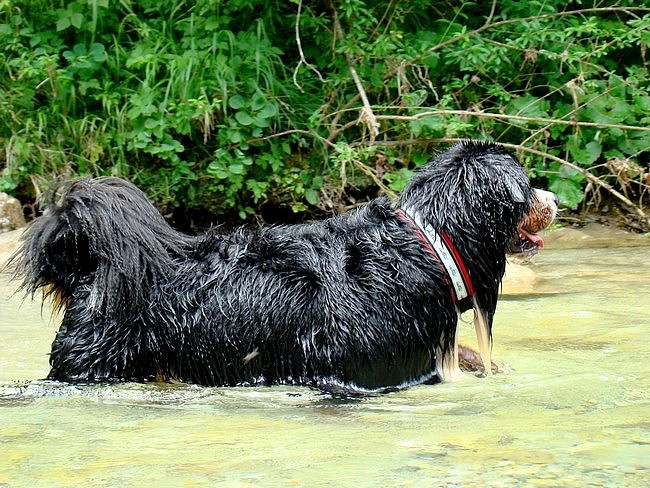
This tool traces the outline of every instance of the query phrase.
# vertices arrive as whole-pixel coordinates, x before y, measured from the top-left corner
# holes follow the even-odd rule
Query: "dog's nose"
[[[553,193],[553,201],[556,207],[560,206],[559,205],[559,200],[556,194]]]

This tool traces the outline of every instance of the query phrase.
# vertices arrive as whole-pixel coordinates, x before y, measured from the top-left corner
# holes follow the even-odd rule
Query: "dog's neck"
[[[419,212],[405,205],[396,212],[398,216],[405,220],[412,228],[428,253],[432,255],[445,271],[452,290],[452,297],[459,312],[462,313],[474,307],[474,290],[469,273],[462,257],[446,232],[439,233],[432,225],[424,222]]]

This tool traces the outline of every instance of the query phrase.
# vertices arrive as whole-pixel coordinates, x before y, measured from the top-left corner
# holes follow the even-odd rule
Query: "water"
[[[586,239],[561,230],[547,240],[547,247],[527,269],[526,284],[514,285],[528,293],[512,294],[512,284],[499,304],[495,324],[493,357],[506,372],[487,378],[471,378],[459,383],[416,387],[405,391],[363,399],[336,399],[305,388],[208,389],[191,385],[132,384],[76,387],[38,380],[47,374],[47,353],[57,324],[49,322],[49,310],[11,295],[14,285],[0,278],[0,486],[422,486],[649,486],[650,478],[650,346],[646,335],[650,325],[648,263],[650,259],[650,238],[622,239],[620,234]],[[475,347],[471,326],[463,327],[464,343]]]

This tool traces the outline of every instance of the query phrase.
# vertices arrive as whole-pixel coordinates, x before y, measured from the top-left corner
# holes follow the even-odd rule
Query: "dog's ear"
[[[511,197],[513,201],[519,203],[523,203],[527,201],[526,193],[525,192],[521,185],[521,183],[514,175],[506,173],[503,178],[503,182],[505,186],[509,192]]]

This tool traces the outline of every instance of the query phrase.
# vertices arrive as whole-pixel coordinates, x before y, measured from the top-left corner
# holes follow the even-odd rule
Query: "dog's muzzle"
[[[511,242],[508,251],[511,254],[519,254],[527,257],[535,254],[537,250],[544,247],[544,240],[536,233],[550,226],[556,215],[558,208],[558,200],[555,194],[549,191],[539,189],[535,189],[535,192],[532,204],[528,214],[522,220],[518,228],[518,235]]]

